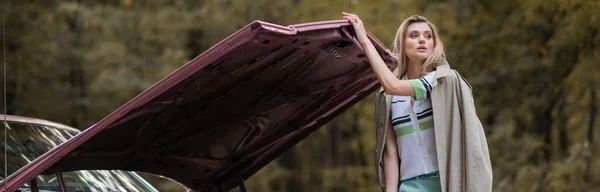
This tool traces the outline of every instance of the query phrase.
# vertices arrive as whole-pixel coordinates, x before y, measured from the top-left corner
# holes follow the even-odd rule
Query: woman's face
[[[405,53],[409,59],[413,61],[417,61],[421,63],[423,62],[432,54],[434,46],[434,39],[432,31],[428,24],[422,22],[420,23],[414,23],[408,26],[407,28],[405,42],[404,40]]]

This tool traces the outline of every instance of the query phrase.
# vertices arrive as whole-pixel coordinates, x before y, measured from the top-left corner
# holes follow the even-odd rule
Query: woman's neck
[[[422,74],[422,70],[423,62],[415,61],[413,61],[409,59],[408,61],[407,70],[407,78],[410,79],[415,79],[420,78]]]

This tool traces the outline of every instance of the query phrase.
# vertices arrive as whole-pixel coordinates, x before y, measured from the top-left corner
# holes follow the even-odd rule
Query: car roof
[[[261,21],[254,21],[226,38],[143,92],[77,136],[39,158],[26,170],[10,177],[7,187],[12,190],[41,173],[50,174],[57,170],[112,169],[139,171],[161,175],[172,179],[193,190],[228,190],[234,187],[317,129],[378,88],[378,83],[361,46],[356,39],[352,28],[347,20],[332,20],[286,26],[282,26]],[[370,39],[390,70],[396,68],[389,50],[371,34],[367,32]]]
[[[59,129],[67,130],[79,133],[81,131],[75,128],[59,123],[42,119],[27,117],[11,115],[0,114],[0,121],[14,122],[32,124],[50,126]]]

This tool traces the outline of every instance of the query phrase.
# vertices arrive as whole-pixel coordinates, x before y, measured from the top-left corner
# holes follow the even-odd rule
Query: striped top
[[[430,96],[432,89],[431,85],[435,75],[435,71],[427,74],[423,78],[409,80],[415,92],[415,96],[411,98],[410,96],[392,96],[391,113],[391,121],[397,140],[400,163],[400,172],[401,180],[408,179],[417,176],[438,171],[437,156],[435,145],[433,114]],[[411,99],[414,99],[414,105],[411,107]]]

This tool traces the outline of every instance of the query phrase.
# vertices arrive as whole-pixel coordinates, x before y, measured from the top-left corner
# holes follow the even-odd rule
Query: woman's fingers
[[[363,25],[362,22],[357,15],[351,14],[345,12],[341,12],[343,13],[343,18],[349,21],[350,23],[354,28],[356,32],[356,34],[359,38],[364,36],[365,30]]]
[[[356,18],[354,19],[359,20],[359,17],[357,15],[349,13],[343,12],[342,12],[345,18],[346,16],[352,18],[350,19]]]
[[[350,23],[354,25],[355,24],[362,24],[362,22],[357,15],[344,12],[342,12],[344,16],[342,17],[346,19],[350,22]]]
[[[347,16],[343,16],[343,18],[348,20],[349,22],[353,24],[357,24],[360,23],[360,19],[356,18],[358,17]]]
[[[352,23],[353,22],[351,18],[350,20],[350,18],[346,16],[342,17]]]
[[[355,18],[347,16],[342,17],[346,19],[352,24],[358,23],[357,22],[357,20]]]
[[[354,16],[359,17],[355,14],[348,13],[344,12],[341,12],[345,15],[352,16]]]

